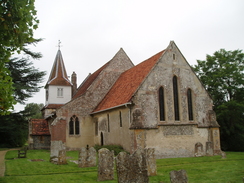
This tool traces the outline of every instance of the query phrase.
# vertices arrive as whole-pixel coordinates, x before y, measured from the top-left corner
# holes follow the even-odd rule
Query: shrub
[[[96,150],[97,151],[102,148],[106,148],[111,151],[112,149],[114,152],[115,156],[116,156],[121,152],[126,152],[123,148],[122,146],[118,145],[106,145],[100,146],[102,145],[95,145],[94,147]]]

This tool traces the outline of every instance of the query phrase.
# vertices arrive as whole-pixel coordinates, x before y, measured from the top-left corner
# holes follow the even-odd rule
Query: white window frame
[[[57,97],[63,97],[63,88],[57,88]]]

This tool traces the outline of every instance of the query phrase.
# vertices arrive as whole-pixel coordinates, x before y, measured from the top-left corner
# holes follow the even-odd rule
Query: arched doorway
[[[104,144],[103,133],[101,131],[101,146],[105,145]]]

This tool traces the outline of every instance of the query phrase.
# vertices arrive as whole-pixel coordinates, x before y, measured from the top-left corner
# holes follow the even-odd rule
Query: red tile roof
[[[121,75],[116,82],[112,87],[105,97],[93,112],[97,112],[124,104],[129,103],[133,95],[137,90],[139,86],[140,86],[144,79],[148,74],[164,52],[164,50],[163,50],[150,58],[130,69],[121,74]]]
[[[48,122],[44,119],[31,119],[32,127],[32,134],[30,135],[50,135],[48,124]]]
[[[69,80],[66,71],[62,56],[61,52],[62,51],[58,50],[51,72],[48,80],[47,85],[57,85],[68,86],[72,86],[72,84]]]
[[[72,99],[74,99],[80,96],[85,93],[88,88],[98,76],[107,66],[110,63],[108,62],[92,74],[89,76],[88,77],[79,87],[77,92],[76,93],[73,97]]]

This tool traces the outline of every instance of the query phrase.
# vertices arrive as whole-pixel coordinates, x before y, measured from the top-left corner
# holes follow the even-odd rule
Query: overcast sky
[[[167,47],[170,41],[173,39],[191,66],[196,64],[196,60],[204,60],[207,54],[212,54],[216,51],[222,48],[227,50],[244,49],[244,0],[238,0],[153,0],[86,0],[36,0],[35,5],[40,22],[39,27],[35,32],[35,38],[44,38],[44,40],[31,50],[43,53],[43,58],[34,62],[34,66],[42,71],[46,71],[47,75],[42,85],[44,86],[49,76],[58,48],[58,40],[61,40],[61,51],[65,64],[68,75],[71,75],[74,70],[77,74],[78,80],[78,86],[88,74],[95,71],[114,56],[121,47],[122,47],[135,65],[143,61]],[[28,103],[45,103],[45,93],[43,89],[26,102]],[[15,105],[15,111],[22,110],[25,106]]]

